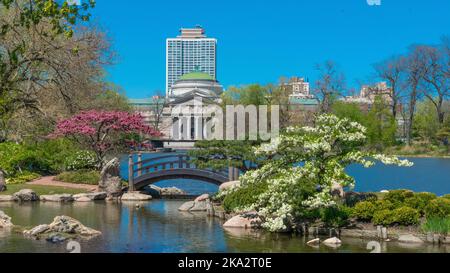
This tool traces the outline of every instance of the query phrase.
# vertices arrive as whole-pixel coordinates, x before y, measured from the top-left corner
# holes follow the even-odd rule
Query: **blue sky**
[[[277,81],[280,76],[304,76],[313,81],[318,76],[314,65],[329,59],[334,60],[346,75],[347,83],[350,87],[358,87],[359,82],[368,81],[373,74],[372,65],[390,56],[404,52],[410,44],[425,43],[431,44],[438,43],[442,35],[450,35],[450,0],[381,0],[381,6],[369,6],[366,0],[184,0],[128,0],[97,0],[97,5],[93,12],[93,22],[106,31],[113,42],[113,48],[118,54],[116,65],[107,70],[109,80],[121,86],[130,98],[141,98],[149,96],[157,90],[165,91],[165,39],[176,36],[181,27],[191,27],[198,24],[204,27],[208,36],[218,38],[218,80],[225,86],[258,83],[264,84]]]

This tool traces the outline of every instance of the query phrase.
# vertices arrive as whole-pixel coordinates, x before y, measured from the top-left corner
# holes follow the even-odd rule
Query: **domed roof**
[[[194,71],[196,72],[193,72],[185,74],[178,79],[181,80],[202,80],[215,81],[215,79],[210,75],[206,73],[202,72]]]

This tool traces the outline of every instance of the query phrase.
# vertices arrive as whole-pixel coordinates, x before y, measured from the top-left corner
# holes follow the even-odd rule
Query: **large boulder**
[[[95,192],[91,193],[84,193],[73,195],[74,201],[79,202],[96,201],[105,200],[107,197],[107,193],[105,192]]]
[[[41,225],[34,228],[30,230],[25,230],[23,235],[36,239],[45,239],[52,238],[56,236],[61,236],[65,238],[68,236],[72,237],[91,238],[96,236],[101,235],[101,232],[85,226],[77,220],[67,216],[58,216],[54,218],[53,222],[47,225]]]
[[[124,193],[121,198],[122,201],[148,201],[152,199],[152,196],[144,194],[137,192],[126,192],[128,193]]]
[[[189,201],[180,206],[178,210],[180,211],[187,212],[187,211],[192,212],[206,212],[208,208],[208,204],[207,200],[202,200],[204,201]]]
[[[146,192],[144,193],[150,195],[154,198],[160,198],[161,196],[161,192],[162,188],[154,185],[149,185],[143,189],[143,192]]]
[[[324,241],[323,240],[323,245],[324,244],[329,247],[334,248],[338,248],[342,245],[342,241],[336,237],[332,237],[334,238],[330,238]]]
[[[0,168],[0,192],[6,191],[7,190],[5,176],[2,170]]]
[[[162,188],[160,189],[161,197],[170,197],[175,196],[186,195],[186,192],[182,190],[175,187],[171,187],[167,188]]]
[[[240,181],[230,181],[232,182],[227,182],[220,185],[219,190],[220,191],[224,191],[237,187],[241,186],[240,185]]]
[[[210,195],[208,194],[204,194],[199,196],[195,199],[195,202],[199,202],[206,201],[209,199],[210,199]]]
[[[13,202],[18,200],[17,198],[11,195],[0,195],[0,202]]]
[[[342,185],[338,183],[333,183],[332,187],[331,188],[331,194],[332,196],[336,196],[340,198],[344,198],[345,197],[345,193],[344,189]]]
[[[11,217],[10,217],[4,213],[4,212],[0,210],[0,228],[9,228],[13,227],[13,225],[11,221]]]
[[[186,202],[182,205],[180,206],[178,210],[184,212],[190,211],[191,208],[193,208],[195,203],[193,202],[195,201],[190,201]]]
[[[29,189],[23,189],[18,192],[14,193],[13,196],[15,198],[19,201],[21,202],[38,201],[41,199],[39,197],[33,190]]]
[[[101,177],[99,182],[98,189],[99,192],[106,192],[108,197],[119,197],[122,193],[122,180],[120,176],[120,162],[118,158],[114,158],[105,165],[102,170],[100,176]]]
[[[44,195],[40,196],[40,200],[46,202],[60,202],[65,203],[74,201],[74,199],[72,195],[68,194],[57,194],[55,195]]]
[[[259,228],[261,224],[261,220],[257,213],[253,212],[248,212],[250,213],[246,213],[235,216],[228,220],[223,226],[223,227],[228,228],[243,228],[247,229],[254,228]]]
[[[411,234],[408,234],[404,235],[400,235],[398,239],[399,242],[403,243],[420,244],[424,243],[425,242],[421,239]]]

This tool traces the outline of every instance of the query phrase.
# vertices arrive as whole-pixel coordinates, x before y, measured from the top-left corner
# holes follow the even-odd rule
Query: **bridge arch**
[[[219,186],[224,183],[229,181],[229,178],[220,174],[209,171],[204,170],[186,169],[175,169],[171,170],[162,170],[155,172],[145,174],[135,179],[134,184],[135,190],[139,190],[149,185],[151,185],[161,181],[177,179],[188,179],[197,180]]]
[[[189,179],[196,180],[220,186],[223,183],[234,180],[237,172],[234,168],[226,171],[217,172],[212,170],[200,169],[190,163],[190,158],[185,154],[174,154],[176,153],[142,160],[142,155],[138,153],[138,161],[134,162],[133,154],[129,156],[129,183],[130,191],[139,190],[147,186],[164,180],[183,179]]]

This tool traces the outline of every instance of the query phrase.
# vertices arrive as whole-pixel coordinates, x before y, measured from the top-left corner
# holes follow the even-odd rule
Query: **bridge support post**
[[[142,154],[140,151],[138,154],[138,166],[137,164],[138,169],[139,169],[137,174],[139,175],[137,176],[141,176],[142,174]]]
[[[133,155],[131,154],[129,155],[128,172],[128,177],[129,187],[129,191],[132,192],[135,190],[134,183],[134,168]]]

